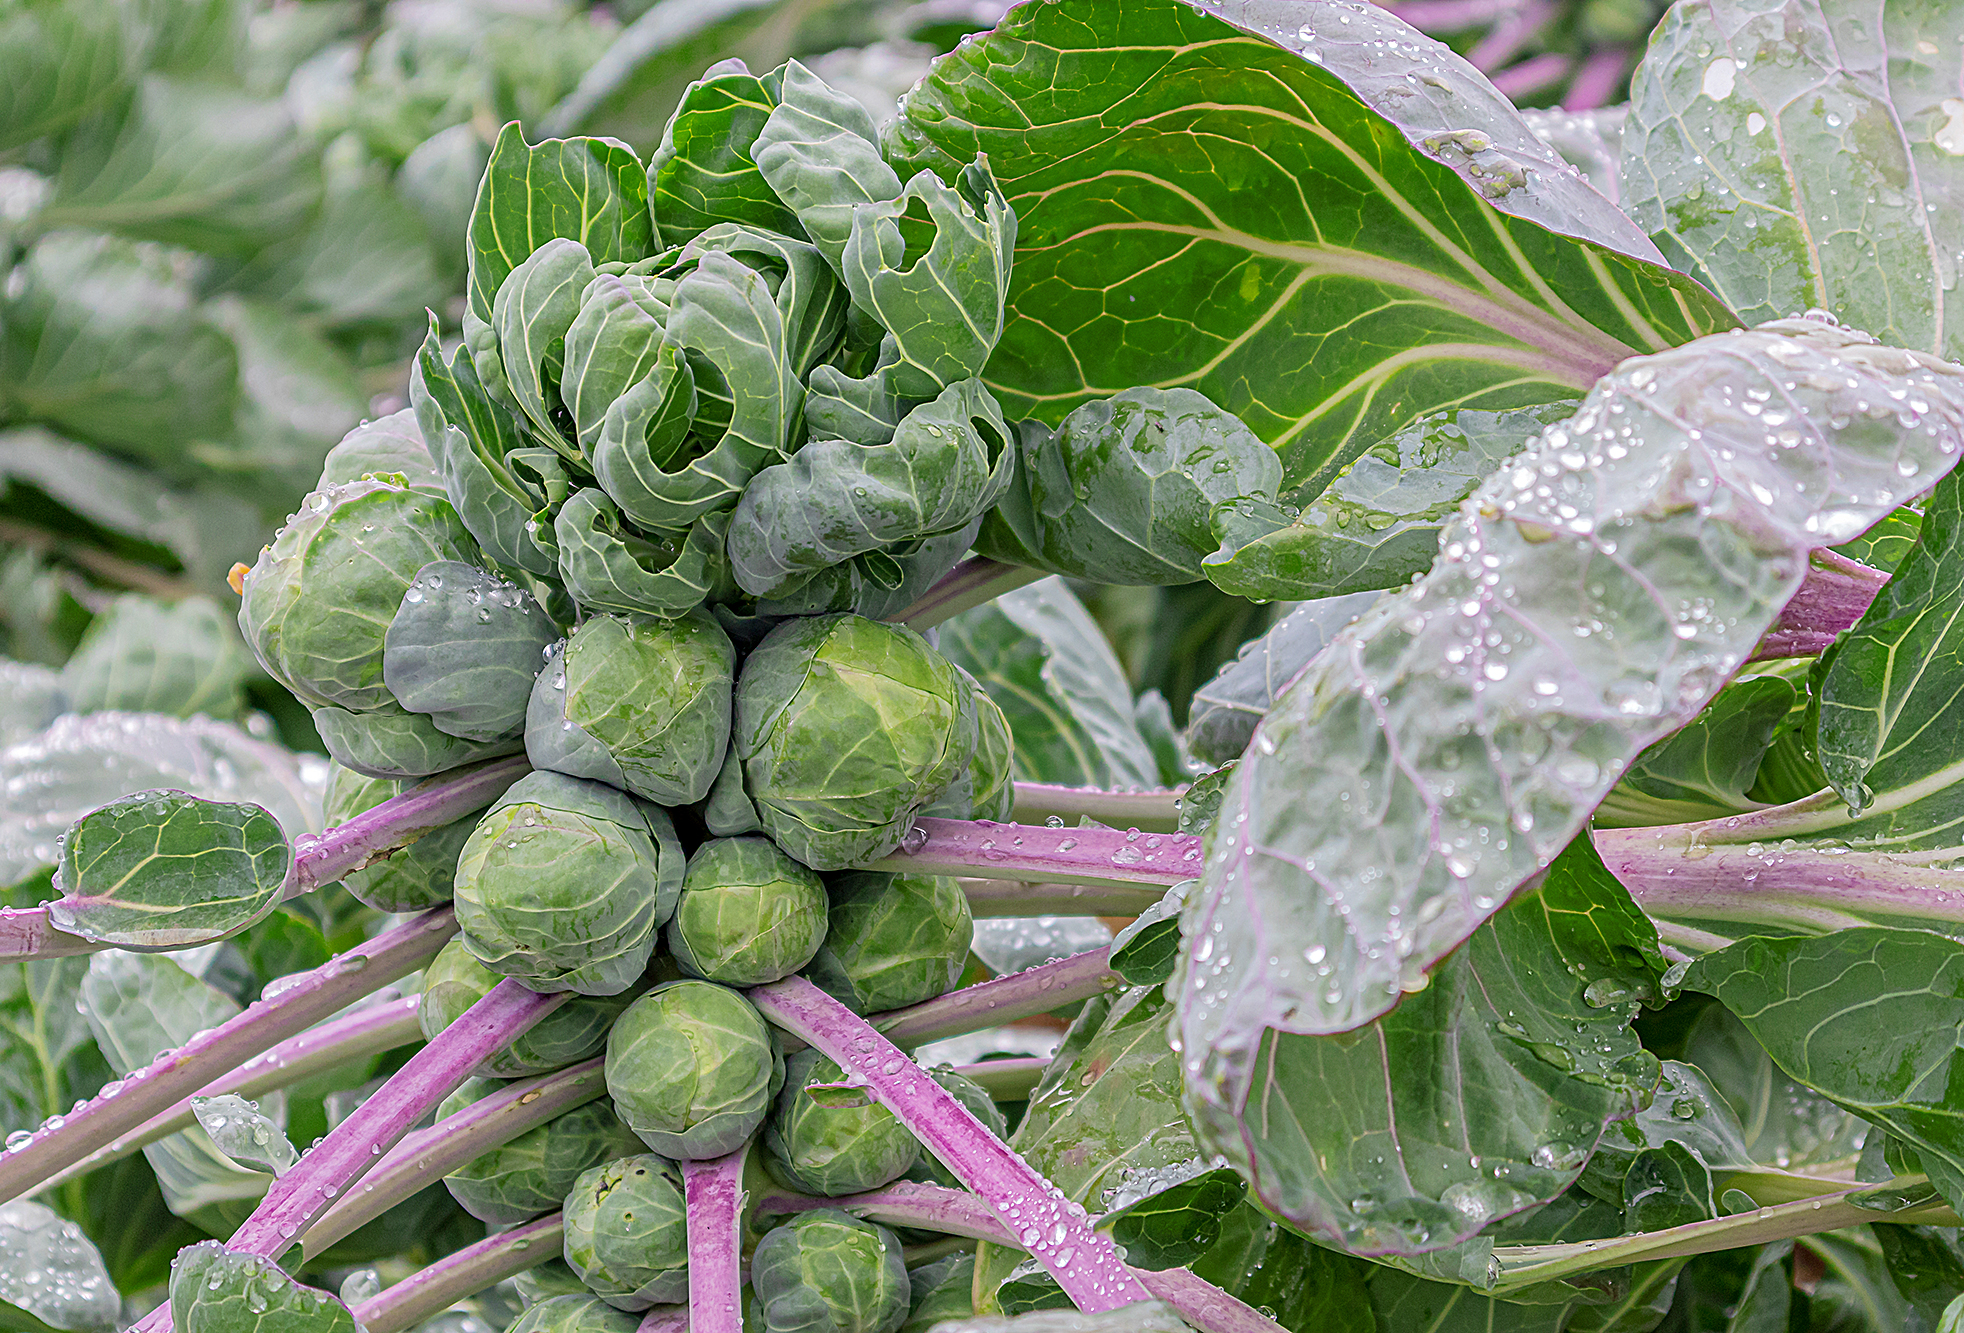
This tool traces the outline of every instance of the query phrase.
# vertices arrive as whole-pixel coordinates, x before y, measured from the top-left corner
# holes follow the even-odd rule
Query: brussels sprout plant
[[[1527,87],[1521,34],[1497,28],[1463,57],[1361,1],[1059,0],[1019,6],[932,63],[883,124],[813,62],[719,62],[686,86],[648,154],[612,137],[498,132],[461,243],[465,299],[430,318],[394,427],[352,435],[238,587],[240,629],[261,667],[308,706],[333,763],[319,832],[240,791],[139,790],[50,819],[48,901],[0,913],[32,1031],[52,1032],[71,988],[117,1077],[59,1074],[82,1100],[7,1141],[4,1197],[47,1199],[142,1152],[173,1217],[225,1238],[182,1242],[137,1333],[231,1333],[234,1303],[321,1331],[492,1317],[518,1333],[897,1333],[918,1330],[1547,1330],[1954,1328],[1964,1319],[1964,1079],[1956,600],[1964,566],[1964,326],[1953,288],[1964,152],[1950,59],[1964,28],[1947,8],[1681,0],[1656,26],[1622,118],[1525,117],[1481,68]],[[1568,76],[1582,104],[1617,84],[1641,23],[1597,3],[1575,20],[1620,35]],[[52,756],[45,694],[24,689],[22,752]],[[77,1251],[52,1212],[33,1244]]]

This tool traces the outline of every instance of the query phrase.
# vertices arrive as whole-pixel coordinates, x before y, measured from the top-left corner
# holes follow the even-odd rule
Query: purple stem
[[[1554,15],[1557,8],[1557,0],[1529,0],[1524,4],[1518,5],[1495,23],[1491,31],[1472,48],[1467,60],[1483,73],[1492,76],[1494,71],[1507,64]]]
[[[448,904],[394,928],[318,967],[268,1000],[262,998],[237,1015],[108,1086],[102,1092],[65,1116],[53,1117],[23,1143],[0,1156],[0,1201],[15,1199],[38,1188],[45,1179],[200,1090],[250,1059],[424,965],[457,929],[453,910]]]
[[[1134,826],[1150,831],[1177,832],[1181,800],[1186,788],[1136,791],[1110,791],[1097,788],[1015,782],[1013,819],[1018,823],[1042,823],[1053,816],[1068,822],[1085,815],[1100,823],[1121,827]]]
[[[1805,579],[1756,648],[1752,661],[1815,655],[1826,649],[1838,635],[1858,622],[1891,576],[1887,573],[1852,560],[1828,549],[1814,550]]]
[[[507,977],[435,1038],[271,1186],[257,1208],[226,1244],[233,1251],[277,1260],[331,1205],[334,1197],[361,1176],[422,1117],[468,1077],[473,1068],[570,999],[573,993],[540,994]],[[136,1333],[163,1333],[172,1326],[167,1302],[135,1325]]]
[[[934,585],[915,603],[889,619],[919,631],[933,627],[964,611],[983,604],[1004,593],[1046,577],[1045,571],[1002,563],[985,557],[974,556],[964,560]]]
[[[916,1005],[875,1016],[872,1022],[893,1043],[909,1046],[997,1026],[1051,1011],[1065,1004],[1118,988],[1124,983],[1108,966],[1108,949],[1087,952],[973,985]]]
[[[420,995],[369,1005],[316,1026],[268,1050],[200,1089],[197,1096],[214,1096],[229,1093],[252,1098],[374,1054],[422,1039],[417,1017]],[[46,1180],[35,1192],[58,1186],[196,1123],[189,1096]]]
[[[686,1306],[669,1305],[650,1308],[643,1316],[636,1333],[690,1333],[689,1311]]]
[[[1199,874],[1202,841],[1194,835],[1154,834],[1095,828],[1072,829],[922,817],[906,835],[898,850],[869,867],[883,871],[1071,884],[1110,888],[1155,884],[1163,889]]]
[[[556,1072],[514,1082],[422,1130],[408,1134],[379,1160],[363,1179],[361,1189],[339,1199],[298,1238],[309,1259],[449,1173],[535,1127],[604,1095],[603,1057],[596,1057]]]
[[[1562,54],[1550,52],[1532,57],[1498,72],[1490,78],[1496,89],[1511,99],[1517,99],[1559,82],[1574,64],[1571,58]]]
[[[838,1208],[887,1225],[914,1227],[974,1238],[1020,1250],[1028,1249],[976,1195],[933,1185],[901,1182],[873,1192],[837,1198],[818,1198],[777,1191],[760,1197],[754,1205],[759,1214],[786,1214],[821,1208]],[[1160,1271],[1132,1270],[1132,1274],[1153,1296],[1175,1307],[1184,1319],[1202,1333],[1281,1333],[1280,1326],[1243,1302],[1182,1268]]]
[[[558,1256],[563,1240],[562,1214],[554,1214],[522,1224],[459,1250],[422,1269],[353,1308],[354,1317],[367,1333],[398,1333],[515,1274]]]
[[[872,1094],[997,1215],[1044,1265],[1082,1312],[1101,1313],[1149,1298],[1148,1291],[1122,1262],[1110,1239],[1092,1229],[1081,1207],[1063,1200],[1053,1186],[871,1025],[803,978],[794,976],[747,992],[766,1019],[803,1039],[842,1067],[858,1072]],[[695,1327],[692,1333],[722,1333]]]
[[[1562,104],[1564,110],[1576,112],[1598,109],[1608,103],[1617,91],[1629,63],[1630,53],[1628,47],[1614,46],[1596,51],[1589,55],[1576,75]]]
[[[973,918],[1015,918],[1048,915],[1136,916],[1159,901],[1164,892],[1156,886],[1136,886],[1125,888],[1089,888],[1082,885],[1034,884],[1021,881],[963,878],[957,882],[968,901]]]
[[[743,1179],[749,1148],[748,1144],[718,1159],[681,1162],[685,1192],[689,1255],[689,1333],[743,1333],[741,1290],[743,1280],[741,1248],[743,1214],[746,1201]]]

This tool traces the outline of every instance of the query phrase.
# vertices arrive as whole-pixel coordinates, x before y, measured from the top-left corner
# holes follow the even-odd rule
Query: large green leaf
[[[1572,420],[1549,427],[1512,466],[1484,484],[1442,536],[1440,559],[1424,578],[1382,598],[1291,684],[1262,723],[1228,783],[1200,890],[1188,901],[1186,934],[1213,947],[1186,972],[1180,1032],[1190,1059],[1189,1086],[1223,1112],[1246,1105],[1269,1029],[1308,1034],[1351,1031],[1393,1008],[1444,957],[1565,848],[1632,759],[1691,720],[1742,663],[1804,578],[1810,548],[1858,534],[1952,465],[1964,443],[1964,370],[1820,321],[1798,318],[1628,362],[1595,388]],[[1901,391],[1903,417],[1863,415],[1858,403],[1892,402]],[[1308,952],[1327,973],[1300,966]]]
[[[1689,726],[1640,754],[1596,814],[1596,826],[1655,825],[1710,819],[1753,808],[1756,804],[1748,796],[1774,735],[1793,710],[1797,694],[1792,683],[1778,676],[1753,676],[1728,685]]]
[[[1008,718],[1014,739],[1013,772],[1021,780],[1110,788],[1158,786],[1157,765],[1134,720],[1132,695],[1123,670],[1097,625],[1062,580],[1051,577],[957,616],[938,628],[941,650],[980,682]]]
[[[1521,896],[1480,928],[1459,952],[1433,972],[1428,986],[1367,1029],[1328,1037],[1269,1033],[1255,1055],[1258,1074],[1241,1102],[1226,1106],[1193,1086],[1191,1058],[1185,1102],[1203,1147],[1227,1155],[1267,1207],[1331,1242],[1364,1254],[1420,1254],[1459,1244],[1497,1220],[1554,1198],[1573,1184],[1609,1124],[1636,1113],[1658,1082],[1658,1064],[1628,1027],[1640,996],[1654,995],[1663,964],[1652,927],[1603,868],[1586,839],[1578,839],[1551,868],[1537,890]],[[1269,967],[1320,980],[1331,964],[1314,952]],[[1193,948],[1188,973],[1203,972],[1216,945],[1204,937]]]
[[[100,1254],[78,1227],[43,1204],[21,1199],[0,1206],[0,1297],[10,1306],[22,1309],[53,1327],[78,1333],[109,1333],[117,1327],[121,1301]]]
[[[1964,250],[1964,104],[1958,101],[1954,53],[1964,34],[1964,10],[1945,3],[1906,3],[1867,8],[1837,0],[1687,0],[1670,8],[1633,80],[1622,158],[1623,205],[1658,241],[1672,261],[1707,283],[1749,321],[1821,307],[1887,341],[1954,358],[1964,353],[1964,306],[1955,299],[1959,250]]]
[[[1376,25],[1371,39],[1411,51],[1419,68],[1457,66],[1458,59],[1363,5],[1321,4],[1308,24],[1282,6],[1234,8],[1242,28],[1173,0],[1072,0],[1017,9],[995,30],[940,59],[890,132],[889,150],[906,174],[929,167],[946,177],[984,151],[1019,219],[1006,331],[985,377],[1011,413],[1055,421],[1078,403],[1140,384],[1192,387],[1238,415],[1283,455],[1286,482],[1313,496],[1360,451],[1424,414],[1453,406],[1516,407],[1575,395],[1633,352],[1657,350],[1733,323],[1729,313],[1694,283],[1661,267],[1501,212],[1528,170],[1502,153],[1481,167],[1480,188],[1425,153],[1317,59],[1324,30],[1341,43],[1345,26]],[[1443,136],[1435,152],[1478,158],[1495,136],[1478,129]],[[1382,100],[1410,95],[1394,80]]]
[[[1308,602],[1289,613],[1260,638],[1243,645],[1237,656],[1194,693],[1185,740],[1194,757],[1214,765],[1227,764],[1242,753],[1257,726],[1290,681],[1345,627],[1371,606],[1378,594],[1367,592]]]
[[[62,688],[75,712],[111,709],[189,717],[198,713],[221,718],[235,717],[244,705],[243,684],[254,672],[253,661],[238,633],[235,618],[224,614],[209,598],[195,597],[170,605],[135,593],[121,595],[95,619],[61,674]]]
[[[186,1249],[172,1269],[170,1285],[170,1311],[175,1327],[186,1333],[251,1333],[269,1326],[287,1333],[357,1333],[361,1327],[343,1302],[324,1292],[298,1284],[270,1259],[229,1250],[212,1240]]]
[[[73,0],[67,3],[15,6],[0,21],[0,147],[9,150],[74,123],[122,90],[136,63],[142,39],[123,0]]]
[[[30,1128],[95,1092],[109,1077],[85,1020],[75,1007],[74,996],[87,969],[87,958],[70,958],[9,965],[0,969],[0,1069],[0,1127],[9,1133]]]

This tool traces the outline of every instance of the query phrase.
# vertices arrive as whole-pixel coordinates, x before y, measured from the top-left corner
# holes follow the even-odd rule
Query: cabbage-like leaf
[[[433,561],[418,570],[384,636],[383,677],[393,697],[407,710],[429,716],[438,730],[467,740],[492,742],[521,731],[534,680],[542,667],[545,648],[559,638],[559,630],[528,592],[475,566],[460,561]]]
[[[687,613],[728,582],[724,537],[730,520],[727,513],[710,513],[697,520],[686,533],[664,532],[652,540],[637,536],[622,523],[619,510],[605,492],[591,486],[572,495],[554,520],[561,577],[574,598],[584,607],[672,618]]]
[[[773,192],[795,215],[802,230],[835,268],[843,271],[843,260],[857,205],[890,201],[901,193],[901,180],[881,154],[877,129],[861,104],[825,83],[799,62],[792,59],[777,73],[776,101],[751,147],[751,157]]]
[[[76,1333],[108,1333],[116,1327],[121,1309],[120,1297],[99,1252],[78,1226],[42,1204],[19,1198],[0,1207],[0,1298],[54,1327]]]
[[[1677,265],[1706,283],[1750,322],[1819,306],[1889,342],[1954,359],[1964,354],[1964,310],[1954,296],[1964,236],[1964,115],[1951,54],[1964,34],[1964,12],[1948,5],[1889,7],[1871,14],[1840,5],[1702,0],[1669,11],[1633,77],[1622,164],[1623,204]]]
[[[1129,985],[1146,986],[1163,984],[1175,971],[1180,945],[1178,922],[1185,900],[1197,881],[1187,880],[1174,885],[1163,897],[1113,936],[1109,948],[1109,966]]]
[[[71,709],[79,713],[106,710],[159,713],[182,717],[205,714],[221,718],[235,717],[244,705],[243,685],[254,669],[252,658],[239,635],[235,618],[224,614],[208,597],[191,597],[170,605],[131,592],[118,597],[90,625],[76,651],[61,671],[61,687]]]
[[[491,323],[495,295],[510,272],[548,241],[559,237],[581,243],[593,264],[639,260],[654,248],[654,230],[648,207],[646,173],[632,150],[618,141],[602,138],[549,139],[533,146],[526,143],[516,120],[502,127],[478,191],[469,231],[469,309],[478,321]]]
[[[979,518],[963,529],[933,536],[886,551],[871,551],[823,570],[784,594],[758,600],[756,612],[763,616],[812,615],[848,610],[873,619],[890,619],[917,602],[970,550],[981,522]]]
[[[58,717],[45,729],[0,749],[0,769],[9,780],[0,791],[0,884],[13,884],[56,864],[56,836],[85,814],[132,791],[171,788],[223,802],[251,801],[267,809],[291,837],[320,828],[320,775],[310,773],[295,757],[228,724],[199,719],[183,721],[157,715],[109,712]]]
[[[1545,225],[1504,211],[1513,195],[1554,195],[1521,161],[1547,156],[1515,118],[1509,135],[1491,87],[1448,52],[1366,5],[1236,6],[1232,23],[1175,0],[1064,0],[1024,7],[939,60],[888,133],[888,153],[904,175],[931,168],[946,180],[983,152],[1019,220],[1007,325],[985,378],[1010,415],[1056,422],[1078,404],[1140,384],[1192,388],[1239,417],[1282,456],[1285,484],[1313,497],[1344,463],[1403,425],[1448,406],[1503,409],[1574,396],[1634,352],[1654,351],[1733,323],[1732,315],[1687,277],[1547,226],[1642,244],[1579,180],[1559,187],[1589,196],[1593,226],[1562,210]],[[1446,91],[1426,81],[1436,70],[1439,83],[1480,90],[1492,117],[1460,120],[1463,98],[1449,110],[1442,156],[1470,155],[1464,175],[1414,145],[1393,117]],[[1343,82],[1354,64],[1382,91],[1363,97]],[[1354,49],[1323,51],[1368,33]]]
[[[191,1107],[198,1122],[220,1152],[246,1169],[280,1176],[297,1163],[298,1154],[278,1123],[258,1109],[257,1105],[236,1094],[192,1097]]]
[[[1953,466],[1964,441],[1964,370],[1815,319],[1791,319],[1627,363],[1472,498],[1442,537],[1441,557],[1426,578],[1383,598],[1292,683],[1263,722],[1229,783],[1200,890],[1188,905],[1187,934],[1213,946],[1187,973],[1180,1034],[1194,1064],[1188,1083],[1216,1107],[1240,1106],[1268,1031],[1327,1034],[1355,1029],[1385,1012],[1562,850],[1636,755],[1690,721],[1740,666],[1805,576],[1810,548],[1856,535]],[[1318,977],[1293,964],[1308,952],[1332,970]],[[1291,959],[1290,976],[1265,961],[1271,956]]]
[[[1748,795],[1778,728],[1787,721],[1796,704],[1796,690],[1788,680],[1773,676],[1754,676],[1729,684],[1690,725],[1639,755],[1597,811],[1596,828],[1683,823],[1722,817],[1758,806]]]
[[[436,774],[477,760],[513,753],[523,749],[522,735],[491,742],[475,742],[440,731],[429,717],[394,706],[358,713],[331,706],[311,709],[311,719],[328,753],[343,766],[370,777],[408,779]]]
[[[778,102],[774,91],[782,76],[776,72],[760,80],[734,59],[712,66],[684,92],[649,163],[649,193],[663,243],[681,244],[718,223],[731,222],[792,235],[802,234],[795,214],[782,203],[757,169],[753,155],[757,138]]]
[[[75,123],[125,88],[140,59],[141,40],[125,6],[116,0],[80,0],[76,2],[14,9],[0,24],[0,149],[10,150]]]
[[[182,1251],[172,1265],[170,1285],[170,1312],[174,1327],[185,1333],[249,1333],[269,1325],[290,1333],[358,1333],[361,1328],[346,1305],[331,1294],[295,1283],[272,1259],[231,1251],[218,1241],[203,1241]]]
[[[1122,668],[1100,628],[1060,578],[1050,578],[1013,591],[945,622],[938,630],[940,651],[978,680],[1007,717],[1014,737],[1013,772],[1019,780],[1108,788],[1154,787],[1159,784],[1157,761],[1134,721],[1132,691]]]
[[[698,256],[710,252],[727,254],[765,275],[774,294],[784,326],[783,351],[794,376],[803,380],[832,351],[846,325],[850,297],[847,289],[838,279],[815,246],[788,235],[727,223],[709,228],[684,247],[679,262],[685,265]]]
[[[517,265],[496,291],[491,326],[496,334],[508,389],[530,421],[538,438],[578,462],[582,459],[560,391],[566,353],[566,336],[581,308],[581,299],[595,276],[594,264],[585,247],[570,239],[555,236]]]
[[[1439,531],[1480,484],[1545,426],[1571,415],[1575,404],[1566,401],[1500,412],[1454,409],[1403,428],[1358,457],[1292,522],[1276,527],[1282,514],[1256,501],[1233,506],[1215,518],[1222,548],[1204,559],[1201,573],[1222,590],[1259,600],[1303,600],[1399,586],[1429,568],[1437,552]]]
[[[663,335],[668,306],[645,277],[608,273],[594,276],[579,297],[578,313],[564,331],[564,356],[557,396],[571,422],[580,451],[590,450],[596,442],[607,411],[616,398],[649,375],[664,350]]]
[[[178,792],[152,791],[128,794],[83,816],[66,832],[57,873],[63,896],[49,906],[50,920],[63,931],[126,948],[169,949],[211,942],[241,929],[270,912],[283,897],[294,854],[277,820],[257,804],[213,802]]]
[[[1184,739],[1196,759],[1211,765],[1227,764],[1242,753],[1260,721],[1289,682],[1335,637],[1336,633],[1359,617],[1377,600],[1378,592],[1363,592],[1305,603],[1274,624],[1263,636],[1244,645],[1233,660],[1223,665],[1215,677],[1195,690]]]
[[[316,489],[356,481],[365,476],[399,475],[413,488],[445,493],[445,483],[424,438],[413,408],[408,408],[365,423],[348,432],[327,454]]]
[[[1009,431],[993,398],[978,380],[960,380],[908,414],[888,443],[866,446],[843,440],[811,440],[786,462],[760,470],[743,493],[730,524],[728,546],[731,570],[739,586],[759,597],[781,597],[826,568],[886,547],[965,528],[980,518],[1008,488],[1014,463]]]

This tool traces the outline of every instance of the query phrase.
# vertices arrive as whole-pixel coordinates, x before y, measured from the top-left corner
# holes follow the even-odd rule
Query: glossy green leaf
[[[777,103],[774,87],[780,76],[761,81],[736,62],[723,62],[710,68],[686,90],[649,162],[650,197],[663,243],[680,245],[719,222],[733,222],[798,235],[798,221],[757,171],[753,155],[757,137]]]
[[[1286,526],[1272,527],[1278,516],[1259,504],[1238,505],[1216,519],[1222,546],[1202,562],[1205,576],[1224,591],[1262,600],[1324,598],[1369,589],[1394,588],[1427,571],[1437,553],[1439,531],[1474,490],[1545,426],[1571,415],[1574,403],[1564,400],[1536,407],[1496,412],[1456,409],[1423,419],[1375,444],[1336,475],[1329,487]]]
[[[1826,1329],[1912,1329],[1933,1327],[1924,1313],[1911,1307],[1891,1277],[1884,1251],[1872,1228],[1856,1228],[1806,1238],[1798,1243],[1818,1259],[1824,1272],[1809,1294],[1808,1313],[1812,1327]],[[1937,1314],[1943,1307],[1940,1302],[1929,1314]]]
[[[901,193],[901,179],[882,157],[877,130],[865,109],[793,59],[777,76],[776,100],[750,151],[756,166],[777,197],[792,211],[804,232],[833,266],[843,271],[843,255],[852,233],[856,206],[893,200]]]
[[[400,475],[414,488],[444,492],[445,481],[426,444],[413,408],[406,408],[351,429],[329,452],[321,465],[320,486],[352,482],[371,475]]]
[[[1941,1325],[1946,1307],[1964,1292],[1964,1256],[1959,1253],[1957,1233],[1951,1229],[1878,1223],[1868,1228],[1879,1248],[1889,1278],[1907,1309],[1906,1328],[1936,1330]]]
[[[607,410],[616,398],[649,375],[664,354],[663,331],[668,307],[661,288],[639,276],[606,274],[593,277],[579,297],[578,313],[564,330],[564,362],[557,398],[570,418],[580,450],[590,450],[597,441]]]
[[[1195,758],[1214,765],[1231,762],[1243,752],[1256,727],[1289,682],[1344,628],[1371,606],[1379,594],[1367,592],[1307,602],[1274,624],[1264,635],[1243,645],[1237,655],[1194,693],[1184,738]]]
[[[1423,152],[1319,62],[1323,26],[1282,7],[1235,6],[1235,24],[1171,0],[1081,1],[1029,7],[938,61],[889,134],[889,150],[906,174],[929,167],[945,177],[984,152],[1020,220],[1006,329],[986,378],[1011,413],[1055,421],[1077,404],[1140,384],[1193,388],[1242,419],[1281,454],[1286,484],[1312,496],[1366,447],[1427,413],[1455,405],[1497,410],[1574,396],[1634,351],[1654,351],[1733,323],[1729,314],[1689,279],[1500,211],[1528,171],[1504,152],[1467,167],[1479,187]],[[1324,6],[1332,42],[1345,42],[1343,23],[1376,26],[1371,38],[1411,49],[1418,67],[1463,69],[1454,57],[1362,6]],[[1448,132],[1435,152],[1479,156],[1495,139],[1477,129],[1466,139]],[[1408,99],[1402,59],[1380,100]],[[1596,199],[1595,216],[1614,228],[1614,211]],[[1488,91],[1490,117],[1505,114]]]
[[[519,733],[545,648],[559,637],[559,629],[528,592],[469,563],[439,560],[419,569],[385,634],[383,678],[395,700],[408,710],[428,716],[439,730],[471,741],[496,741]]]
[[[1748,796],[1773,738],[1793,709],[1797,693],[1789,681],[1775,676],[1754,676],[1729,684],[1686,728],[1640,754],[1597,811],[1597,827],[1615,827],[1680,823],[1721,817],[1757,806]]]
[[[1585,837],[1573,843],[1538,885],[1493,917],[1416,992],[1365,1031],[1328,1036],[1267,1035],[1256,1055],[1257,1080],[1246,1108],[1222,1106],[1191,1077],[1204,1060],[1189,1056],[1186,1104],[1204,1148],[1226,1154],[1268,1208],[1328,1241],[1362,1253],[1421,1254],[1463,1242],[1489,1223],[1558,1196],[1573,1183],[1608,1126],[1644,1106],[1658,1080],[1658,1063],[1628,1027],[1641,997],[1654,994],[1664,966],[1652,926],[1603,868]],[[1275,966],[1320,981],[1332,962],[1315,950]],[[1189,986],[1218,944],[1197,944],[1186,970]]]
[[[61,686],[72,708],[79,712],[110,709],[188,717],[200,713],[222,718],[236,716],[244,705],[243,686],[254,666],[233,622],[209,598],[193,597],[171,605],[134,593],[120,596],[92,622],[76,653],[62,669]]]
[[[1135,1268],[1158,1269],[1188,1266],[1208,1252],[1221,1238],[1223,1218],[1241,1207],[1247,1184],[1228,1168],[1217,1168],[1169,1187],[1139,1201],[1105,1214],[1098,1222],[1125,1251],[1128,1263]]]
[[[1721,1005],[1711,1005],[1696,1019],[1684,1043],[1684,1058],[1710,1080],[1711,1088],[1727,1102],[1740,1128],[1740,1144],[1748,1160],[1785,1169],[1838,1162],[1856,1155],[1867,1132],[1864,1122],[1787,1077],[1739,1019]],[[1714,1167],[1722,1163],[1708,1156]]]
[[[22,1198],[0,1206],[0,1298],[8,1308],[0,1312],[0,1321],[15,1329],[21,1312],[42,1326],[79,1333],[108,1333],[116,1328],[122,1302],[99,1253],[78,1226],[44,1205]]]
[[[1744,659],[1803,579],[1811,547],[1860,532],[1953,463],[1964,442],[1964,377],[1919,354],[1877,347],[1857,333],[1802,318],[1628,362],[1594,389],[1574,418],[1548,429],[1508,470],[1486,482],[1443,535],[1440,559],[1424,578],[1382,598],[1282,694],[1236,768],[1185,929],[1214,937],[1213,955],[1187,971],[1180,1037],[1200,1062],[1188,1079],[1223,1111],[1243,1103],[1267,1030],[1348,1032],[1384,1012],[1567,845],[1631,760],[1693,719]],[[1928,412],[1861,418],[1855,404],[1897,389]],[[1266,965],[1316,950],[1332,972],[1319,977]],[[1729,404],[1785,392],[1792,404],[1754,415]]]
[[[1014,738],[1014,774],[1021,780],[1113,788],[1158,786],[1157,763],[1133,720],[1131,691],[1121,666],[1099,628],[1061,579],[1051,578],[1011,592],[939,626],[940,650],[979,681],[1008,718]]]
[[[1964,16],[1947,4],[1895,6],[1870,14],[1847,7],[1700,0],[1675,7],[1659,27],[1633,80],[1622,162],[1623,204],[1676,264],[1706,283],[1750,321],[1819,306],[1889,342],[1954,358],[1964,351],[1964,315],[1953,296],[1958,252],[1964,245],[1964,127],[1945,100],[1957,92],[1947,53],[1964,34]]]
[[[231,1251],[215,1240],[186,1248],[173,1266],[170,1283],[170,1310],[175,1327],[186,1333],[246,1333],[270,1325],[289,1333],[357,1333],[360,1327],[345,1304],[334,1297],[294,1281],[271,1259]]]
[[[513,753],[523,748],[520,736],[487,743],[469,741],[439,731],[428,717],[391,706],[382,710],[357,713],[331,706],[310,709],[310,717],[323,745],[335,761],[361,775],[377,778],[417,778],[438,773],[478,760]]]
[[[1189,880],[1173,886],[1162,899],[1114,934],[1109,952],[1109,965],[1128,985],[1143,986],[1163,984],[1174,974],[1180,951],[1179,916],[1187,895],[1197,882]]]
[[[190,1103],[198,1122],[219,1152],[246,1169],[281,1176],[295,1164],[299,1157],[279,1123],[259,1111],[256,1105],[234,1093],[210,1097],[194,1097]]]
[[[604,491],[589,487],[571,496],[554,520],[560,575],[572,595],[584,608],[670,617],[683,615],[729,583],[724,539],[730,520],[728,513],[708,513],[694,522],[686,533],[665,532],[652,539],[640,537],[622,522],[619,511]]]
[[[8,1132],[33,1128],[49,1116],[61,1113],[96,1090],[109,1076],[85,1018],[75,1007],[74,997],[88,966],[86,957],[11,964],[0,970],[0,1070],[0,1122]]]
[[[574,240],[554,236],[517,264],[497,289],[490,324],[496,334],[507,387],[531,422],[536,437],[578,462],[577,433],[561,399],[561,383],[565,365],[567,333],[580,311],[583,294],[595,277],[594,262],[584,246]]]
[[[471,312],[488,325],[497,291],[509,273],[549,240],[563,238],[581,243],[594,264],[642,258],[654,248],[653,223],[648,210],[646,171],[631,149],[617,141],[600,138],[549,139],[535,145],[527,144],[516,121],[501,130],[479,188],[469,232],[470,268],[468,287]]]

